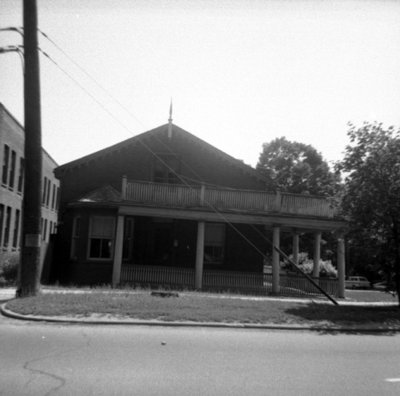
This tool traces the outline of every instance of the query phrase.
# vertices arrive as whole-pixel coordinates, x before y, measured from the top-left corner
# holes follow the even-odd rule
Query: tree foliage
[[[331,171],[328,164],[313,146],[302,143],[289,141],[284,137],[274,139],[268,143],[264,143],[257,167],[266,177],[268,181],[267,185],[267,189],[275,191],[277,190],[290,193],[317,195],[329,197],[332,205],[337,206],[337,202],[333,199],[340,188],[340,175],[338,171],[336,172]],[[320,254],[327,259],[332,259],[332,247],[337,243],[332,234],[325,234],[323,242],[323,247]],[[314,238],[312,234],[306,234],[301,237],[302,249],[312,254],[313,250]],[[291,239],[286,241],[283,235],[281,241],[281,246],[284,251],[289,251],[291,248]]]
[[[390,127],[386,129],[379,123],[365,123],[362,127],[358,128],[350,124],[348,135],[351,143],[346,147],[344,160],[337,164],[337,169],[345,173],[345,187],[342,200],[342,208],[344,213],[350,221],[352,242],[354,246],[365,247],[373,246],[376,256],[395,276],[398,293],[400,289],[400,131]]]
[[[267,188],[274,190],[279,190],[285,192],[329,196],[333,196],[336,192],[339,186],[340,179],[339,174],[331,171],[328,164],[317,151],[313,146],[302,143],[288,141],[285,137],[275,139],[268,143],[263,143],[263,150],[260,155],[257,167],[269,180]]]

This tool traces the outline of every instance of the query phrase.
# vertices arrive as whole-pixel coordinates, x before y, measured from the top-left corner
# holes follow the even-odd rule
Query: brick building
[[[2,258],[11,253],[16,253],[20,252],[21,238],[22,212],[22,202],[24,182],[24,129],[5,107],[0,102],[0,157],[1,171],[0,202],[0,253]],[[58,217],[59,187],[59,182],[54,175],[54,170],[57,164],[44,149],[43,152],[43,172],[42,215],[42,243],[45,248],[50,239],[50,235],[56,233]]]

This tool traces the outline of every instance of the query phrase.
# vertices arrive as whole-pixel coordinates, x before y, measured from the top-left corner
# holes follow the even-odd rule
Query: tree
[[[340,172],[331,171],[328,164],[313,146],[302,143],[289,141],[284,137],[274,139],[268,143],[263,143],[263,150],[260,155],[257,167],[268,179],[267,189],[285,192],[303,194],[318,195],[331,198],[332,205],[336,206],[337,202],[333,200],[340,188]],[[325,234],[323,242],[322,255],[324,259],[336,259],[332,256],[333,250],[332,246],[336,245],[336,240],[332,234]],[[302,248],[309,253],[312,253],[314,244],[313,235],[309,234],[305,234],[302,238]],[[291,243],[291,236],[287,240],[283,234],[281,241],[282,250],[290,249]]]
[[[351,235],[358,247],[363,246],[367,250],[373,245],[376,257],[380,261],[379,265],[388,267],[389,276],[394,273],[395,282],[400,306],[400,130],[395,130],[393,126],[385,129],[381,123],[364,123],[363,127],[357,128],[350,124],[348,134],[351,143],[346,147],[344,160],[337,164],[337,169],[346,174],[342,203],[342,208],[344,215],[348,216],[351,229]],[[364,240],[360,243],[361,235]],[[369,263],[373,265],[378,263]]]
[[[331,171],[328,164],[317,151],[313,146],[302,143],[288,141],[285,137],[275,139],[268,143],[263,143],[263,150],[260,155],[257,167],[269,180],[267,189],[278,190],[285,192],[306,194],[328,196],[334,196],[338,189],[340,184],[340,179],[339,174]]]

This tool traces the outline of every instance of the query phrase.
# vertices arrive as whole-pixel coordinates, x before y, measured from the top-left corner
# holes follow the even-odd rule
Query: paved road
[[[18,321],[1,317],[0,322],[0,395],[175,395],[355,395],[400,395],[400,335],[330,335],[305,332],[285,332],[258,330],[149,327],[61,325]]]

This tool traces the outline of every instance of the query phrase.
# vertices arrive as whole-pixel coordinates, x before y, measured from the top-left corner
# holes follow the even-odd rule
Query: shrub
[[[15,285],[17,280],[19,263],[20,258],[20,254],[16,252],[11,253],[5,253],[0,256],[0,277],[4,285]]]
[[[331,260],[324,260],[320,259],[319,266],[319,277],[337,277],[337,269],[332,265]],[[312,259],[308,258],[308,253],[299,253],[299,263],[298,265],[301,270],[310,276],[312,273],[314,264]],[[282,268],[289,270],[291,270],[291,264],[285,260],[282,264]],[[293,257],[291,254],[290,258],[293,259]]]

